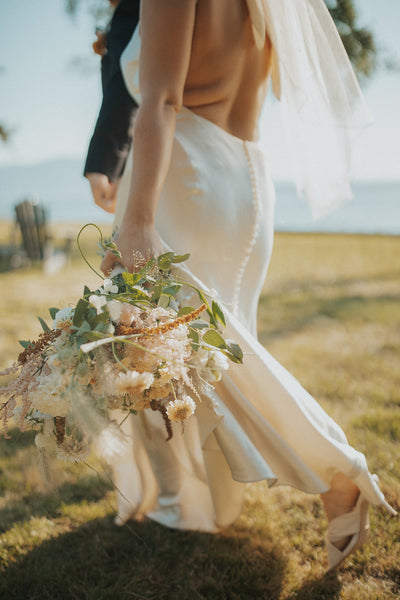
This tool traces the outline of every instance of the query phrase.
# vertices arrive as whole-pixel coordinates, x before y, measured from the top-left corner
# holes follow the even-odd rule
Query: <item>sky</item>
[[[99,60],[92,51],[91,44],[94,39],[94,19],[82,10],[75,18],[69,17],[64,11],[65,0],[0,0],[0,120],[15,130],[9,143],[0,145],[0,166],[37,163],[62,158],[79,158],[83,162],[101,100]],[[352,172],[354,179],[400,179],[400,74],[381,70],[364,88],[366,98],[375,120],[374,125],[362,133],[355,146]],[[378,47],[400,60],[400,45],[398,31],[400,20],[400,0],[356,0],[359,16],[359,23],[373,29]],[[278,102],[268,101],[265,108],[262,126],[265,147],[270,158],[272,173],[278,179],[289,179],[291,175],[279,115]]]

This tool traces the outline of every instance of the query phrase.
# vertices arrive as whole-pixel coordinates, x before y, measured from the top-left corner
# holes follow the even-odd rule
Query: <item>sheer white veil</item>
[[[314,217],[320,217],[328,213],[338,204],[352,198],[349,178],[351,141],[356,131],[371,123],[371,117],[365,103],[355,75],[335,25],[323,0],[247,0],[255,41],[260,49],[264,46],[267,33],[272,45],[272,81],[274,93],[281,102],[286,132],[295,170],[295,179],[298,192],[308,200]]]

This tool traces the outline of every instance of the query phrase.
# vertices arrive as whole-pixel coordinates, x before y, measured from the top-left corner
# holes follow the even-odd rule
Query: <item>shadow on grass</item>
[[[323,279],[291,279],[286,281],[280,286],[279,293],[283,295],[300,292],[309,294],[310,293],[315,294],[327,288],[339,288],[359,284],[368,284],[389,282],[400,278],[400,271],[396,270],[386,273],[377,273],[369,275],[364,275],[360,277],[343,277],[339,278],[335,277],[329,280]]]
[[[259,303],[259,339],[262,344],[266,344],[275,339],[281,338],[295,333],[321,317],[345,321],[356,317],[361,320],[367,315],[373,314],[376,322],[382,317],[386,322],[390,314],[388,310],[389,305],[398,313],[398,297],[390,295],[365,297],[360,295],[345,296],[341,295],[327,298],[312,295],[300,298],[296,297],[292,298],[284,294],[276,294],[271,296],[263,295]],[[278,313],[276,313],[275,307],[278,307]]]
[[[290,600],[336,600],[342,597],[341,594],[342,585],[336,573],[334,572],[325,575],[319,579],[308,580],[304,582],[300,589],[299,589],[290,596]]]
[[[16,455],[19,450],[26,448],[30,446],[34,447],[34,440],[37,433],[36,431],[21,432],[16,428],[11,428],[8,433],[10,440],[0,436],[0,458],[10,458]]]
[[[117,528],[108,517],[90,521],[75,530],[46,541],[2,570],[0,581],[0,597],[9,600],[62,600],[66,599],[93,600],[126,600],[134,598],[150,600],[202,600],[236,600],[259,599],[278,600],[282,590],[282,581],[285,569],[285,558],[275,549],[267,549],[251,537],[251,532],[238,534],[233,528],[220,535],[170,530],[152,522],[136,523],[131,525],[143,541],[134,536],[127,528]]]
[[[52,493],[39,493],[37,492],[26,495],[19,500],[8,503],[4,508],[0,509],[0,533],[7,531],[15,524],[26,520],[32,517],[40,517],[45,516],[49,518],[54,518],[60,515],[60,508],[61,504],[67,504],[76,503],[84,501],[89,502],[96,502],[103,498],[112,487],[109,483],[95,475],[89,475],[85,477],[80,476],[78,481],[73,483],[67,482],[60,486]]]

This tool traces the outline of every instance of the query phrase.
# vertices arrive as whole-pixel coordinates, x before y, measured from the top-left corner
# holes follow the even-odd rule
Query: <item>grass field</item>
[[[248,486],[244,512],[236,523],[218,535],[168,530],[152,522],[129,523],[129,528],[113,526],[115,495],[106,477],[100,477],[84,465],[55,466],[56,491],[47,492],[36,465],[30,434],[14,434],[12,440],[0,440],[0,598],[6,600],[104,600],[108,599],[185,600],[309,600],[318,599],[381,600],[400,599],[400,518],[391,518],[379,510],[372,510],[373,537],[360,553],[353,556],[338,573],[325,576],[324,538],[326,523],[319,498],[286,488],[268,490],[264,483]],[[279,234],[259,309],[259,333],[262,343],[292,372],[344,428],[351,443],[366,454],[372,472],[379,473],[382,488],[394,508],[400,508],[400,239],[388,237],[331,235]],[[0,369],[10,364],[18,351],[17,339],[37,336],[41,329],[35,315],[46,316],[46,308],[71,302],[81,293],[83,281],[94,287],[97,279],[75,255],[70,266],[48,278],[38,269],[0,274]],[[85,243],[87,249],[94,247],[94,235],[88,233]],[[98,469],[95,456],[88,461]],[[0,239],[6,230],[0,224]]]

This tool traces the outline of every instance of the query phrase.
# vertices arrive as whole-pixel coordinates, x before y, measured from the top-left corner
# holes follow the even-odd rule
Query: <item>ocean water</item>
[[[280,183],[276,184],[277,200],[275,215],[275,227],[277,231],[306,232],[329,232],[400,235],[400,181],[393,182],[354,182],[353,187],[354,199],[340,207],[326,217],[316,220],[311,217],[308,205],[297,197],[293,185],[286,183]]]
[[[323,219],[314,220],[307,204],[297,197],[293,184],[286,182],[276,182],[277,199],[275,217],[275,226],[277,231],[303,232],[335,232],[400,235],[400,180],[392,182],[357,182],[353,183],[354,200],[344,205]],[[34,195],[47,207],[50,221],[111,223],[112,217],[94,205],[90,192],[88,182],[82,176],[83,162],[75,159],[61,159],[30,166],[0,167],[0,218],[14,219],[14,205],[22,199]]]

